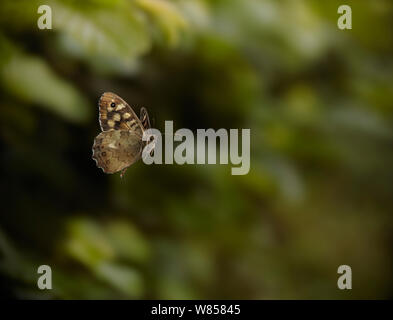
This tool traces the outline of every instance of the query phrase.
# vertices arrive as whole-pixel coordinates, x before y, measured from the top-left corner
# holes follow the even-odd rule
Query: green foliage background
[[[32,0],[3,0],[0,4],[0,125],[1,145],[0,279],[2,297],[43,299],[236,298],[244,299],[331,298],[392,298],[393,64],[393,3],[388,0],[345,1],[353,9],[353,30],[340,32],[337,27],[337,8],[344,1],[291,0],[274,1],[238,0],[129,0],[45,1],[53,10],[53,30],[39,30],[37,8],[43,2]],[[139,111],[140,106],[146,106],[161,131],[165,120],[175,120],[175,128],[251,128],[251,170],[247,176],[231,176],[229,166],[167,165],[146,165],[140,162],[131,167],[124,178],[105,175],[91,159],[91,144],[99,131],[96,101],[104,91],[115,91]],[[49,264],[53,272],[53,291],[39,291],[36,286],[38,265]],[[351,265],[353,272],[353,291],[337,290],[337,267],[343,264]]]

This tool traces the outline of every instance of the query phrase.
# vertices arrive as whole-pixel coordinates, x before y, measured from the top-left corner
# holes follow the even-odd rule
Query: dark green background
[[[0,4],[0,118],[1,154],[0,275],[2,297],[45,299],[179,298],[316,299],[392,298],[393,90],[393,3],[388,0],[329,1],[303,0],[261,1],[225,0],[219,1],[185,0],[181,1],[131,0],[46,1],[53,11],[53,30],[39,30],[37,8],[43,2],[2,0]],[[229,165],[146,165],[140,161],[129,169],[123,180],[117,175],[104,175],[91,158],[92,141],[99,131],[97,101],[105,90],[120,94],[138,113],[141,106],[147,107],[157,129],[163,130],[165,120],[174,120],[175,128],[251,128],[251,169],[247,176],[231,176]],[[344,3],[353,6],[353,30],[341,32],[337,27],[337,7]],[[41,292],[37,287],[37,267],[43,264],[51,265],[53,274],[53,290]],[[353,273],[353,290],[341,291],[337,288],[337,267],[343,264],[351,265]]]

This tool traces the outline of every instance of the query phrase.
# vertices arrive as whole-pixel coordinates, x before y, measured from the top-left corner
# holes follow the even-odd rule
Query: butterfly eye
[[[113,108],[114,108],[116,104],[113,102],[111,104],[112,109]]]

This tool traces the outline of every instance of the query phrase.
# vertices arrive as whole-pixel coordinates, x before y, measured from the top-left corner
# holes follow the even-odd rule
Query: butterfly
[[[99,121],[102,132],[95,138],[92,149],[93,153],[92,157],[95,161],[98,167],[102,169],[105,173],[115,173],[121,171],[121,178],[129,166],[138,161],[141,157],[143,148],[149,143],[153,141],[152,139],[148,142],[142,140],[143,133],[150,128],[150,121],[147,110],[142,107],[140,111],[140,119],[136,114],[132,108],[121,98],[115,94],[110,92],[106,92],[99,98]]]

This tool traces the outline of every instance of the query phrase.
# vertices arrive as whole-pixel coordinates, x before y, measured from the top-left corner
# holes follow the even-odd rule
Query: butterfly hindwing
[[[111,129],[118,130],[133,130],[142,135],[143,130],[143,126],[140,120],[135,113],[131,107],[121,98],[117,95],[113,93],[109,92],[105,92],[99,99],[99,120],[102,131],[107,131]]]
[[[93,158],[96,162],[98,167],[102,169],[106,173],[114,173],[123,170],[135,162],[140,159],[143,146],[141,135],[134,130],[115,130],[111,129],[111,130],[101,132],[94,140],[93,149]]]

